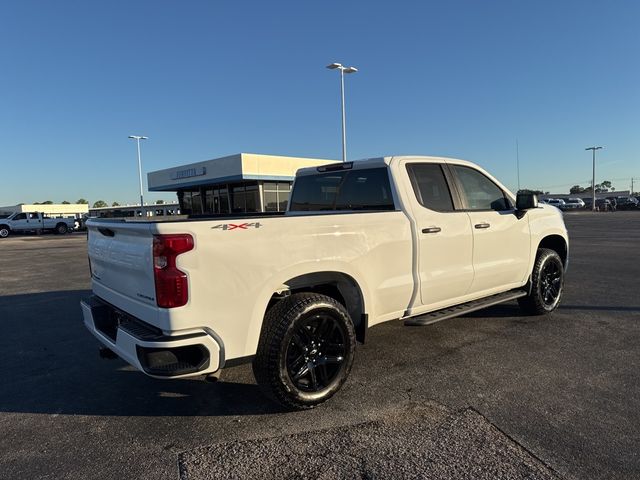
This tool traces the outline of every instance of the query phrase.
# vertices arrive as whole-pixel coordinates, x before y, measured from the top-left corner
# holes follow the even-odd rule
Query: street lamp
[[[139,171],[140,196],[141,212],[146,218],[146,212],[144,207],[143,196],[143,184],[141,163],[140,144],[140,140],[145,140],[149,138],[145,136],[132,135],[127,138],[136,140],[137,146],[138,169]]]
[[[333,63],[325,67],[333,70],[338,68],[340,72],[341,88],[341,102],[342,124],[342,156],[343,162],[346,162],[346,132],[345,105],[344,82],[344,73],[348,74],[357,72],[359,70],[353,66],[349,67],[345,67],[339,63]]]
[[[604,147],[598,146],[592,146],[594,147],[589,147],[584,150],[592,150],[593,171],[592,182],[592,211],[596,210],[595,184],[595,168],[596,154],[596,150],[602,149]]]

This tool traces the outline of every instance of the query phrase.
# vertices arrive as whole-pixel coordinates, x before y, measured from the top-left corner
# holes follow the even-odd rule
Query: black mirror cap
[[[516,197],[516,210],[524,210],[533,209],[538,207],[538,199],[536,193],[518,193]]]

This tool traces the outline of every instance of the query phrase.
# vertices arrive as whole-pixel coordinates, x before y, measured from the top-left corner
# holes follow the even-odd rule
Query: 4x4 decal
[[[237,229],[246,230],[250,228],[260,228],[262,225],[258,222],[251,222],[253,223],[231,224],[232,223],[226,224],[221,224],[211,227],[212,229],[233,230]]]

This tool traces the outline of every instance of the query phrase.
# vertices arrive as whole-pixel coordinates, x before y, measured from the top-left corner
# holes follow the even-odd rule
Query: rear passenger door
[[[28,216],[29,228],[36,229],[42,229],[43,227],[43,219],[39,212],[31,212],[27,214]]]
[[[421,301],[422,305],[438,308],[452,304],[467,293],[472,283],[474,274],[472,257],[473,245],[473,235],[470,220],[466,212],[457,210],[459,200],[455,191],[450,188],[451,177],[445,164],[405,161],[401,165],[401,172],[406,172],[409,180],[403,183],[410,186],[407,195],[411,200],[409,207],[413,214],[417,237],[417,274],[419,278]]]
[[[469,294],[514,288],[524,281],[528,273],[530,252],[530,230],[527,216],[521,217],[515,215],[515,209],[511,201],[500,187],[480,171],[468,166],[458,165],[450,165],[451,172],[454,173],[464,210],[468,213],[473,229],[473,266],[475,273]]]

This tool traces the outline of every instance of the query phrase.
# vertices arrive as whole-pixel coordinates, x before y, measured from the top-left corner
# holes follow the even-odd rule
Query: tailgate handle
[[[110,237],[114,237],[115,236],[115,232],[112,230],[107,228],[101,227],[97,229],[102,235]]]

